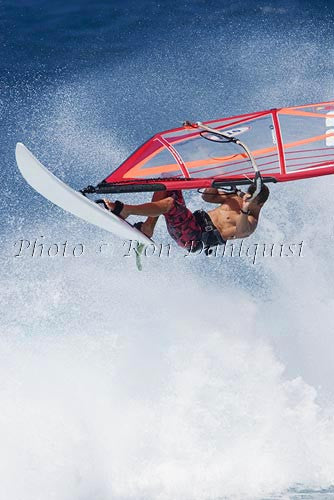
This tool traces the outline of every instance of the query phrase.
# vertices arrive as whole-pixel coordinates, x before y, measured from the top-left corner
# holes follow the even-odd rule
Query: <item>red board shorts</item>
[[[186,207],[182,192],[181,190],[167,191],[167,197],[172,197],[174,200],[174,204],[168,213],[164,214],[168,231],[170,235],[176,242],[180,246],[187,249],[189,251],[195,251],[200,246],[202,246],[202,230],[193,213]]]

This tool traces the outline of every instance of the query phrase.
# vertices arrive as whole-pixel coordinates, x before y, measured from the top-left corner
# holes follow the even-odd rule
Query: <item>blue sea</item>
[[[2,192],[1,200],[0,401],[0,500],[334,500],[334,272],[333,177],[324,177],[273,186],[257,230],[246,243],[246,248],[229,255],[187,255],[170,242],[163,219],[156,226],[159,250],[143,256],[143,272],[136,271],[134,253],[127,243],[62,211],[32,190],[20,175],[15,162],[15,143],[23,141],[52,172],[76,189],[99,182],[155,132],[179,126],[183,120],[207,120],[271,108],[334,100],[334,3],[300,1],[142,0],[89,1],[2,0],[0,4],[0,140]],[[206,207],[196,190],[185,194],[190,209]],[[148,201],[148,194],[120,195],[131,203]],[[291,255],[289,244],[303,250]],[[265,252],[266,245],[274,249],[272,255]]]

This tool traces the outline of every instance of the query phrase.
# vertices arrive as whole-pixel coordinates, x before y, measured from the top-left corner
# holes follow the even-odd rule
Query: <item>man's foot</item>
[[[112,212],[114,212],[116,205],[117,202],[113,202],[107,199],[103,199],[105,206]],[[127,213],[126,207],[124,204],[120,212],[117,214],[120,218],[125,219],[128,217],[129,213]]]
[[[153,236],[154,229],[156,222],[157,221],[152,222],[151,220],[147,220],[144,222],[138,222],[134,224],[134,227],[139,230],[144,234],[150,238]],[[151,219],[153,218],[148,218]]]

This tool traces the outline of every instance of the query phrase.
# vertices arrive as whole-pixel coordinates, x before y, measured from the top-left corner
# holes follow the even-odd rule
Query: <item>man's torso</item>
[[[242,199],[237,196],[229,196],[223,204],[213,210],[207,211],[213,223],[216,227],[220,233],[224,240],[240,238],[244,235],[238,234],[237,223],[240,216],[242,204]]]

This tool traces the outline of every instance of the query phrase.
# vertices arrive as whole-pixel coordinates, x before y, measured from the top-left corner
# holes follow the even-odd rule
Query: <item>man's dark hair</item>
[[[268,187],[264,184],[263,185],[260,192],[256,197],[255,199],[258,204],[261,204],[266,202],[269,196],[269,191]],[[255,184],[251,184],[249,187],[247,192],[252,195],[255,191],[256,187]]]

